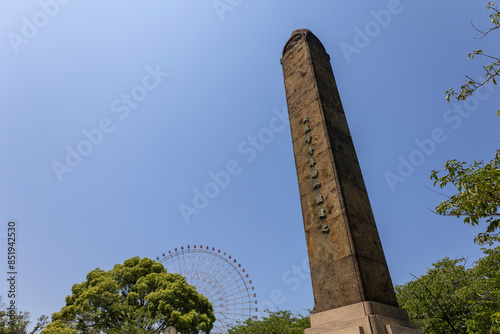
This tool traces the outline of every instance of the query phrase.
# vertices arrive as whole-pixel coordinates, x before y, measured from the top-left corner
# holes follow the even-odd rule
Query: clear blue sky
[[[467,53],[478,48],[498,54],[497,36],[475,41],[471,20],[479,27],[488,27],[484,1],[365,1],[297,1],[221,0],[226,11],[218,13],[212,1],[42,1],[1,2],[0,25],[0,154],[0,267],[6,272],[6,223],[14,218],[18,226],[18,306],[36,316],[59,311],[73,284],[82,282],[89,271],[97,267],[107,270],[133,256],[154,258],[169,249],[195,243],[217,247],[238,258],[252,278],[260,301],[273,307],[298,312],[314,307],[310,280],[290,271],[307,257],[289,124],[252,151],[249,137],[268,134],[271,120],[287,111],[280,58],[282,49],[294,29],[309,28],[322,42],[329,53],[394,283],[405,283],[442,257],[468,257],[471,263],[481,255],[480,247],[472,243],[476,231],[454,218],[438,217],[429,210],[443,199],[428,189],[431,169],[440,169],[447,159],[473,160],[490,159],[498,147],[500,90],[484,91],[467,105],[447,104],[443,93],[451,86],[459,86],[466,73],[478,77],[480,61],[467,61]],[[196,189],[201,190],[212,181],[211,174],[229,168],[234,174],[223,188],[212,190],[213,198],[193,204]],[[179,209],[187,206],[195,209],[186,220]],[[400,175],[397,182],[388,183],[387,174]],[[411,161],[417,166],[401,168],[402,160]],[[5,298],[7,286],[3,280],[0,293]]]

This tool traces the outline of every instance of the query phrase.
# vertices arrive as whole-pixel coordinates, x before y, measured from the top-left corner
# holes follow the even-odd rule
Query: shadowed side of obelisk
[[[335,82],[329,57],[321,43],[310,31],[302,29],[294,31],[283,52],[282,62],[301,201],[316,308],[318,312],[365,301],[373,301],[389,305],[398,306],[397,302],[365,186]]]

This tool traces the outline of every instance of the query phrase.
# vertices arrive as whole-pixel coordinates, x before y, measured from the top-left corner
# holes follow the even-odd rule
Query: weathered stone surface
[[[295,30],[285,47],[281,61],[283,69],[292,137],[311,272],[316,310],[320,312],[369,301],[397,307],[397,302],[362,175],[333,74],[329,57],[320,41],[309,30]],[[354,325],[352,330],[356,331],[358,327]]]

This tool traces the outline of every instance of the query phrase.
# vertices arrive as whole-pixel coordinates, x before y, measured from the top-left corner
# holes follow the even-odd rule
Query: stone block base
[[[305,330],[305,334],[421,334],[423,333],[419,325],[410,321],[407,314],[406,310],[396,307],[374,302],[363,302],[326,311],[311,315],[311,328]]]

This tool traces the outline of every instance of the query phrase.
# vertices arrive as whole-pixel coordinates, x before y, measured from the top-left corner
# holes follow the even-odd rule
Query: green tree
[[[207,298],[198,293],[195,288],[187,284],[185,278],[178,274],[167,273],[162,264],[147,258],[134,257],[114,266],[111,270],[105,271],[98,268],[88,273],[86,281],[72,286],[72,294],[66,297],[66,305],[59,312],[52,314],[52,322],[43,330],[41,334],[85,334],[96,333],[119,334],[142,334],[159,333],[171,324],[184,334],[209,333],[215,320],[212,306]]]
[[[448,185],[454,186],[458,192],[437,206],[435,212],[439,214],[459,217],[463,217],[464,224],[478,225],[485,218],[487,226],[484,232],[479,233],[475,239],[475,243],[492,245],[496,241],[500,240],[498,229],[500,222],[498,210],[500,203],[500,149],[489,163],[475,161],[467,167],[467,163],[454,160],[447,161],[444,170],[438,171],[432,170],[431,177],[434,182],[434,187],[438,184],[442,188]],[[497,85],[496,77],[500,75],[500,58],[486,54],[481,50],[473,50],[467,57],[472,60],[476,55],[484,57],[490,61],[487,65],[483,66],[485,77],[477,81],[468,76],[458,93],[451,87],[446,93],[446,99],[450,102],[450,97],[455,97],[458,101],[465,100],[481,87],[488,84]],[[491,24],[488,29],[482,30],[472,26],[481,34],[477,39],[482,39],[500,27],[500,12],[494,2],[488,2],[486,8],[489,13]],[[496,114],[500,117],[500,108]]]
[[[303,334],[305,329],[310,328],[310,320],[309,315],[305,316],[300,315],[296,317],[288,310],[272,312],[266,309],[265,312],[269,315],[262,317],[262,320],[256,320],[251,318],[236,326],[233,326],[228,332],[228,334],[261,334]]]
[[[34,328],[30,331],[28,331],[28,327],[30,323],[30,313],[26,311],[12,311],[8,310],[2,302],[2,298],[0,295],[0,334],[38,334],[44,328],[48,321],[48,317],[43,315],[39,318]]]
[[[437,214],[460,217],[464,217],[464,223],[470,224],[474,226],[479,225],[482,219],[486,219],[487,226],[485,232],[479,233],[475,240],[476,243],[483,244],[487,243],[491,245],[495,241],[500,240],[498,229],[500,225],[500,214],[498,211],[500,204],[500,150],[498,150],[495,155],[494,159],[487,163],[474,161],[474,163],[468,166],[465,162],[459,162],[456,160],[450,160],[445,164],[444,175],[439,175],[439,171],[432,171],[431,177],[434,181],[434,185],[438,184],[442,188],[450,184],[456,188],[458,192],[439,204],[436,208]]]
[[[492,249],[483,249],[485,256],[477,261],[469,269],[465,265],[465,259],[452,260],[445,258],[433,264],[433,268],[427,269],[427,274],[417,278],[413,281],[395,287],[397,297],[401,307],[407,309],[411,319],[419,323],[425,334],[449,334],[476,333],[480,334],[495,333],[500,333],[500,247]]]

